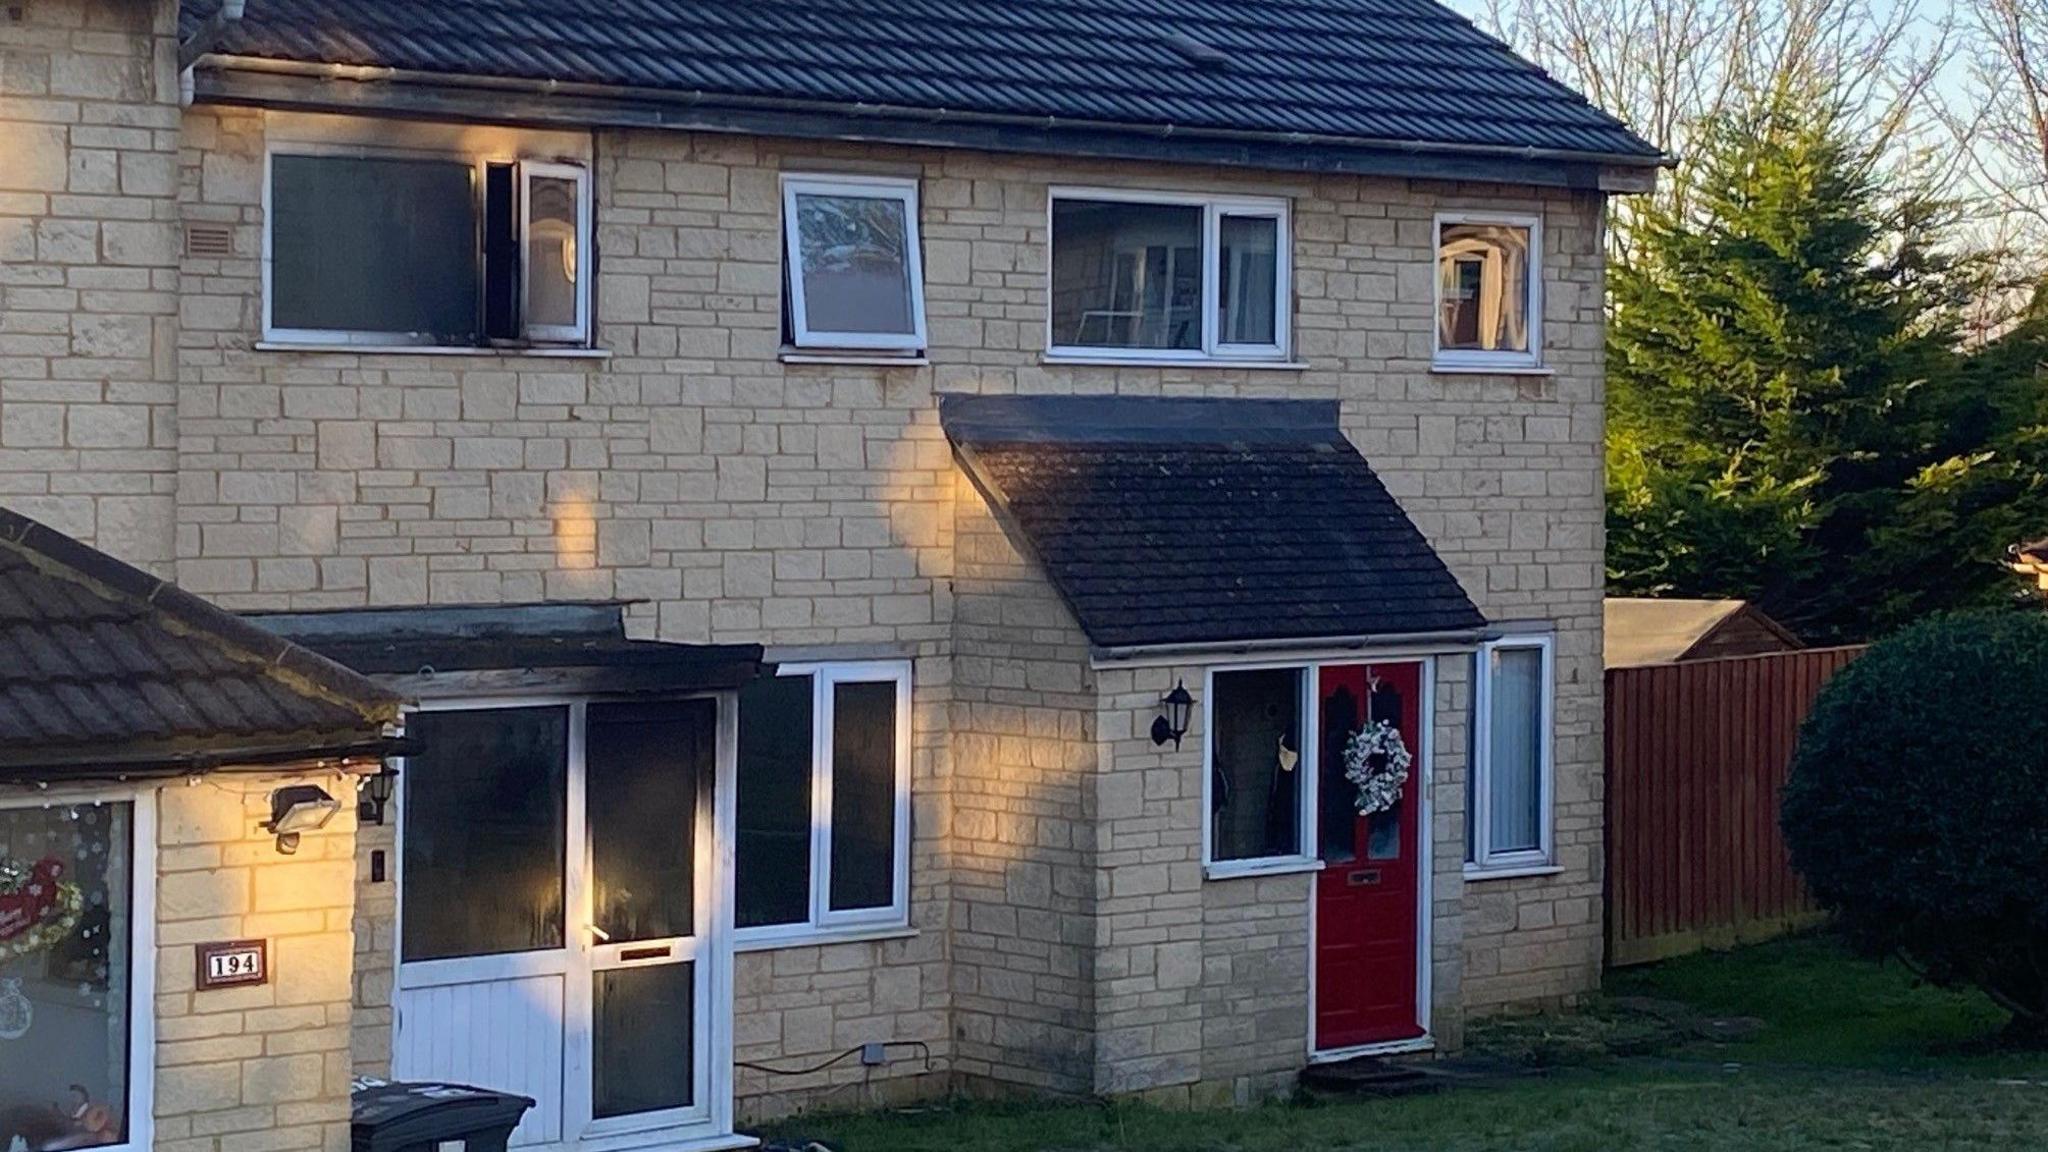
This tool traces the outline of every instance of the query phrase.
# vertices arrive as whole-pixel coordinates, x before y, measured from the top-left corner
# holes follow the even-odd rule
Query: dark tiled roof
[[[963,464],[1021,546],[1035,556],[1093,643],[1102,648],[1420,634],[1478,629],[1484,617],[1337,425],[1336,403],[1106,398],[946,396],[941,418]]]
[[[0,773],[47,768],[55,775],[103,776],[177,766],[195,768],[375,749],[399,714],[401,700],[370,681],[28,518],[0,508]]]
[[[1232,134],[1468,149],[1574,153],[1637,162],[1657,159],[1658,150],[1452,11],[1428,0],[248,0],[246,15],[214,48],[220,54],[305,63],[341,63],[438,74],[565,82],[688,95],[694,105],[796,100],[872,118],[894,111],[994,117],[1018,123],[1131,126],[1162,134]],[[184,31],[191,36],[218,0],[185,0]]]

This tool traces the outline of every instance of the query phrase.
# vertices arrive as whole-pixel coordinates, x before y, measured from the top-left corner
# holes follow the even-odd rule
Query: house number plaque
[[[267,942],[262,939],[196,944],[196,988],[201,991],[265,984],[269,982]]]

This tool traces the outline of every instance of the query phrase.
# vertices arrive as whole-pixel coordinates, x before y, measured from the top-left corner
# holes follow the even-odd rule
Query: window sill
[[[455,356],[592,360],[610,360],[613,354],[608,348],[549,347],[374,345],[366,344],[275,341],[258,341],[253,346],[254,350],[264,352],[291,352],[325,354]]]
[[[829,352],[813,352],[785,349],[777,355],[781,363],[790,364],[891,367],[922,367],[930,365],[929,357],[921,353],[914,356],[893,356],[852,352],[839,353]]]
[[[750,936],[745,929],[736,931],[733,946],[735,953],[762,952],[794,948],[917,938],[920,930],[907,925],[895,924],[829,929],[816,929],[805,926],[761,930],[763,934]]]
[[[1432,375],[1549,377],[1555,375],[1555,369],[1544,365],[1523,363],[1490,365],[1475,363],[1452,363],[1434,362],[1429,369]]]
[[[1464,869],[1463,875],[1466,883],[1560,875],[1564,870],[1561,865],[1550,863],[1515,866],[1477,867],[1468,864]]]
[[[1319,858],[1303,857],[1291,857],[1256,860],[1215,862],[1204,863],[1204,880],[1212,881],[1312,873],[1322,871],[1326,865]]]
[[[1043,353],[1040,362],[1048,366],[1140,368],[1239,369],[1243,370],[1301,372],[1311,368],[1307,362],[1248,359],[1096,356],[1059,353]]]

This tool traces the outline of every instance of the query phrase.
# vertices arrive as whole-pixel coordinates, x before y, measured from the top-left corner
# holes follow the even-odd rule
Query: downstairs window
[[[900,927],[908,924],[910,669],[905,663],[784,666],[778,676],[754,681],[740,695],[736,809],[736,923],[741,943],[805,938],[837,931]]]
[[[31,1152],[122,1146],[147,1148],[148,1098],[138,1096],[137,1071],[154,1059],[139,1028],[154,1009],[148,981],[155,958],[139,948],[135,886],[138,840],[133,802],[47,804],[38,799],[31,807],[0,807],[0,1136]]]
[[[1552,843],[1553,754],[1551,741],[1554,682],[1552,643],[1548,636],[1509,637],[1483,646],[1478,656],[1473,732],[1473,750],[1468,799],[1468,871],[1474,873],[1547,867],[1554,862]]]

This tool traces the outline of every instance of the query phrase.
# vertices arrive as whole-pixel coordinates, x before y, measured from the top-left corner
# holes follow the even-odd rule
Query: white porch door
[[[401,768],[399,950],[393,1064],[395,1078],[461,1082],[530,1096],[538,1102],[512,1136],[513,1146],[598,1152],[645,1147],[717,1146],[730,1131],[728,918],[721,915],[714,846],[722,765],[730,765],[731,726],[716,697],[671,702],[622,704],[571,702],[437,709],[415,714],[410,724],[426,749]]]

